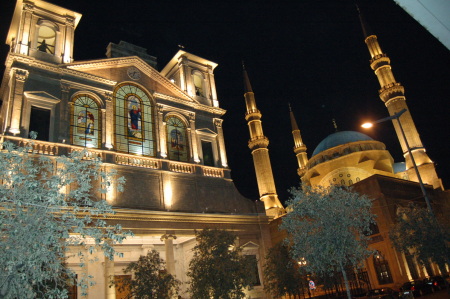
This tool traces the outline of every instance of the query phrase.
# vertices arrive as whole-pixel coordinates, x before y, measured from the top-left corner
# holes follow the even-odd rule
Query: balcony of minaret
[[[246,114],[245,112],[245,117],[246,121],[250,121],[252,120],[259,119],[263,116],[262,115],[258,109],[250,109],[252,110],[247,110]]]
[[[263,136],[256,136],[258,137],[254,137],[249,140],[248,145],[251,150],[254,150],[262,148],[267,148],[269,144],[269,141],[267,137]]]
[[[294,153],[297,154],[301,153],[302,152],[306,152],[307,148],[306,146],[302,144],[303,145],[295,146],[293,149]]]
[[[373,57],[370,61],[370,67],[374,70],[384,65],[390,65],[390,59],[386,54],[382,53]]]
[[[404,88],[401,84],[401,83],[394,82],[386,85],[382,87],[379,91],[379,95],[383,102],[386,102],[391,99],[395,97],[404,97]]]

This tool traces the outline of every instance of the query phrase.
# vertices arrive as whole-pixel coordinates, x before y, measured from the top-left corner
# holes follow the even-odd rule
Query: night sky
[[[159,1],[52,0],[48,1],[84,14],[75,32],[74,60],[104,59],[108,43],[122,40],[147,48],[148,54],[158,57],[158,69],[161,70],[182,44],[186,51],[218,63],[215,74],[220,106],[227,110],[223,124],[229,163],[236,186],[243,195],[252,199],[259,198],[251,155],[247,145],[249,135],[245,118],[241,60],[245,62],[259,109],[262,113],[263,129],[270,142],[269,148],[278,194],[283,202],[289,197],[287,189],[299,184],[289,117],[288,102],[292,107],[310,156],[320,141],[335,131],[331,120],[335,118],[339,131],[357,130],[385,143],[396,161],[402,161],[401,149],[391,123],[384,123],[368,132],[359,127],[365,119],[375,120],[389,115],[378,95],[379,83],[369,65],[370,56],[364,41],[354,1],[350,0],[241,1]],[[377,36],[382,49],[390,58],[395,78],[405,87],[407,102],[428,154],[437,164],[437,171],[447,189],[450,185],[449,155],[449,107],[446,103],[450,96],[450,51],[391,0],[359,1],[371,29]],[[2,0],[0,4],[0,41],[5,41],[15,2],[11,0]],[[0,56],[3,62],[9,47],[2,44]]]

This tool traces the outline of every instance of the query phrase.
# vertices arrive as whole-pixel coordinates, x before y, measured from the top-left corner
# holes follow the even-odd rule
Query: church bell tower
[[[248,123],[250,134],[250,138],[248,145],[252,152],[252,153],[260,197],[260,200],[263,201],[267,215],[277,217],[284,213],[284,209],[278,198],[275,186],[268,148],[269,141],[263,132],[261,120],[262,114],[257,108],[254,94],[246,71],[244,66],[243,71],[245,91],[244,95],[246,106],[246,110],[245,118]]]
[[[407,105],[404,93],[405,90],[403,86],[395,80],[391,67],[389,57],[382,51],[377,39],[377,36],[371,32],[360,10],[359,15],[366,44],[369,50],[371,58],[370,65],[378,79],[381,87],[379,91],[379,95],[381,99],[385,104],[391,116],[406,108],[406,111],[399,120],[402,124],[408,144],[409,144],[423,182],[431,185],[435,188],[442,188],[442,183],[436,172],[434,163],[428,156],[419,135]],[[393,121],[394,127],[398,137],[405,159],[407,172],[410,180],[418,181],[408,150],[403,138],[401,130],[397,122]]]
[[[52,4],[44,1],[36,0],[17,0],[12,22],[8,33],[6,42],[10,47],[12,53],[33,57],[39,60],[52,63],[69,63],[73,61],[73,53],[74,31],[80,20],[82,15],[67,9]]]

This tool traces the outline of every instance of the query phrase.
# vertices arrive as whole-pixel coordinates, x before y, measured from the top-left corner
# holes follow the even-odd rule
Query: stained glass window
[[[169,159],[174,160],[188,162],[189,160],[188,141],[186,125],[181,119],[175,116],[169,116],[166,120],[167,133],[168,151],[168,155]]]
[[[93,98],[88,95],[79,95],[73,100],[74,104],[72,108],[72,115],[71,130],[72,144],[92,148],[99,148],[101,144],[101,116],[98,104]]]
[[[118,86],[114,92],[115,143],[117,151],[142,155],[155,156],[155,142],[153,109],[153,105],[150,98],[146,92],[136,85],[132,83],[123,83]]]

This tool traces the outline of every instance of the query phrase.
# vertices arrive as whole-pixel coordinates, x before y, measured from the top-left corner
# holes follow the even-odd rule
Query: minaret
[[[262,116],[260,112],[257,108],[255,98],[245,67],[243,65],[243,71],[245,91],[244,95],[246,104],[246,110],[245,118],[248,123],[250,138],[248,145],[252,152],[252,153],[260,197],[260,200],[264,202],[267,215],[276,217],[284,213],[284,209],[278,198],[275,186],[269,155],[268,146],[269,142],[268,138],[264,136],[261,121]]]
[[[300,178],[305,174],[306,170],[306,165],[308,161],[306,150],[307,150],[306,146],[303,142],[301,136],[300,130],[299,129],[295,118],[290,105],[289,103],[290,118],[292,129],[292,133],[294,141],[294,148],[293,148],[295,155],[296,153],[297,160],[299,167],[297,170],[297,172]]]
[[[379,91],[379,95],[381,99],[385,104],[391,116],[403,109],[408,110],[399,118],[404,129],[405,135],[419,170],[423,182],[431,185],[435,188],[442,188],[442,183],[436,172],[434,163],[428,156],[416,128],[409,110],[406,103],[406,99],[404,95],[404,87],[395,80],[390,64],[390,60],[387,55],[383,53],[377,40],[377,36],[370,31],[361,12],[358,10],[363,32],[365,38],[365,42],[369,50],[371,56],[370,65],[377,77],[381,87]],[[410,179],[414,181],[419,181],[416,174],[399,126],[397,121],[393,121],[394,126],[405,158],[407,172]]]

